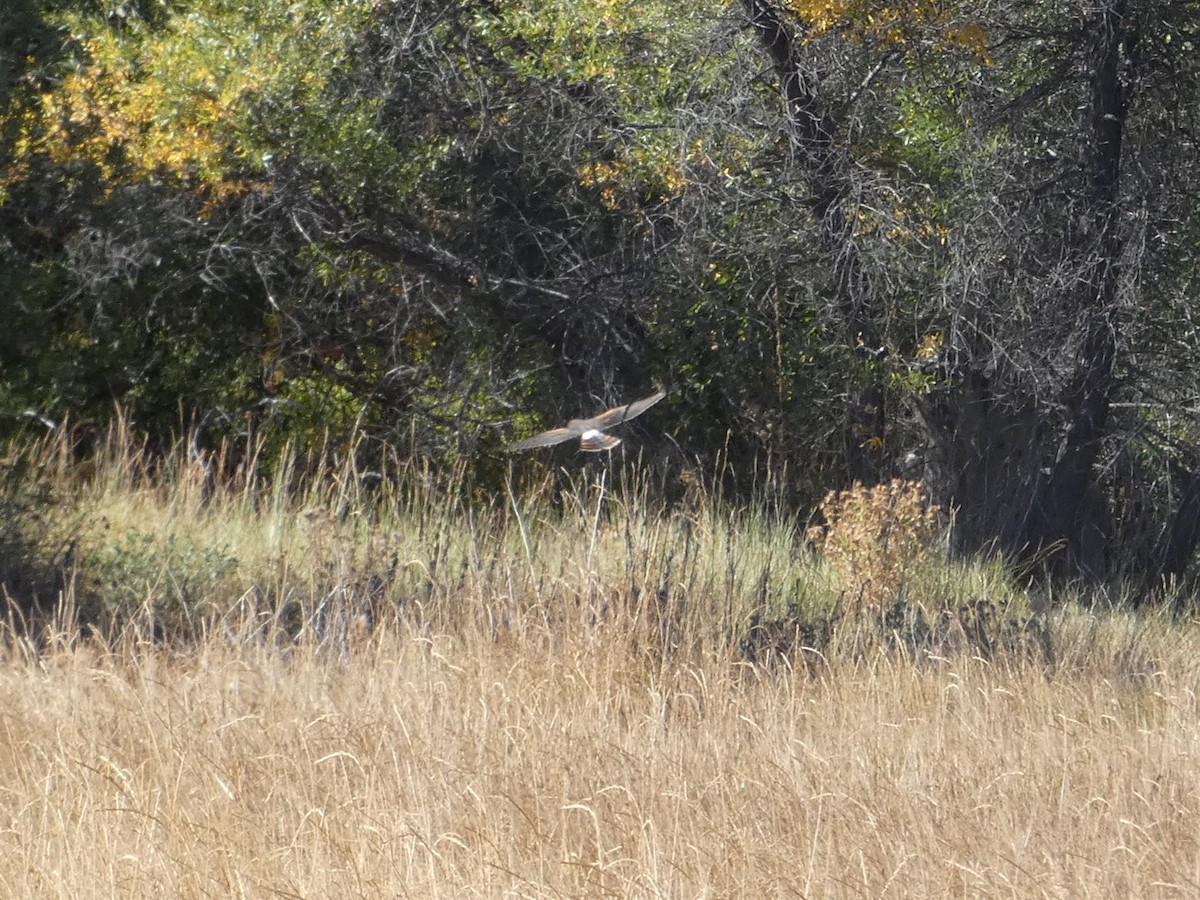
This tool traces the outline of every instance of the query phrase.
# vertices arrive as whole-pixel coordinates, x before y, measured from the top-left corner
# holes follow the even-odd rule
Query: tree
[[[785,480],[801,512],[839,483],[920,474],[941,503],[957,508],[955,546],[1048,558],[1062,575],[1129,573],[1153,579],[1185,572],[1200,534],[1200,472],[1194,399],[1196,239],[1195,17],[1190,5],[1110,0],[1094,5],[765,0],[692,4],[562,0],[272,0],[259,4],[192,0],[174,4],[90,3],[29,6],[23,27],[43,55],[8,59],[0,187],[0,270],[14,331],[0,338],[9,408],[96,415],[116,399],[164,435],[183,406],[234,429],[249,415],[275,437],[313,444],[357,431],[444,462],[466,459],[486,479],[505,464],[491,449],[550,420],[638,395],[656,381],[673,388],[675,461]]]
[[[907,318],[895,295],[875,288],[873,305],[844,303],[850,309],[867,309],[881,347],[890,348],[893,378],[907,371],[934,376],[920,390],[900,397],[917,421],[906,425],[897,408],[882,429],[919,444],[926,480],[942,501],[958,508],[956,540],[960,549],[1050,554],[1061,573],[1101,576],[1123,571],[1153,578],[1181,571],[1197,536],[1193,426],[1164,435],[1161,412],[1178,403],[1190,363],[1170,351],[1150,365],[1134,335],[1166,349],[1153,322],[1179,320],[1178,279],[1187,268],[1153,255],[1147,231],[1173,244],[1177,205],[1160,174],[1181,164],[1190,172],[1191,122],[1163,114],[1193,73],[1176,50],[1196,26],[1174,9],[1166,16],[1154,5],[1111,2],[1074,10],[1039,5],[982,9],[972,22],[970,4],[928,9],[746,2],[745,6],[793,114],[793,131],[811,146],[812,175],[845,202],[863,195],[850,178],[828,176],[827,148],[836,145],[851,162],[881,158],[865,108],[829,103],[845,73],[818,66],[817,42],[832,39],[855,49],[870,42],[860,22],[888,22],[868,74],[882,95],[918,94],[926,118],[918,130],[905,123],[894,190],[906,192],[905,177],[946,170],[954,176],[931,181],[948,252],[924,287],[942,298],[912,319],[907,340],[893,327]],[[862,238],[826,228],[833,270],[864,265]],[[957,43],[977,58],[977,71],[948,66],[937,44]],[[950,135],[940,125],[938,108],[955,111],[963,126]],[[1162,480],[1144,468],[1156,455],[1178,473]],[[925,160],[914,159],[913,146],[940,140]],[[920,79],[934,72],[943,77],[933,87]],[[1113,417],[1114,409],[1137,409],[1138,415]],[[1139,143],[1130,163],[1130,129]],[[1164,132],[1176,132],[1181,141],[1163,141]]]

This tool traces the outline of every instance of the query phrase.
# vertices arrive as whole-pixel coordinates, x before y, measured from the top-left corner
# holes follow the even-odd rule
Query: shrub
[[[944,530],[939,507],[931,503],[919,482],[895,479],[890,482],[869,487],[857,482],[848,490],[830,492],[819,507],[826,523],[823,527],[810,529],[809,538],[820,550],[838,577],[845,591],[846,613],[869,606],[877,609],[895,600],[909,576],[940,554],[940,539]]]
[[[81,616],[86,621],[119,621],[140,613],[151,613],[156,627],[177,633],[193,622],[193,615],[236,567],[237,561],[224,546],[202,546],[189,539],[170,534],[163,537],[143,531],[133,530],[85,554],[82,563],[90,588],[90,602],[84,601]]]
[[[85,518],[70,507],[64,486],[56,480],[56,471],[44,446],[22,451],[10,447],[0,462],[0,600],[13,605],[21,616],[54,606],[65,585],[63,573],[71,566],[77,541]]]

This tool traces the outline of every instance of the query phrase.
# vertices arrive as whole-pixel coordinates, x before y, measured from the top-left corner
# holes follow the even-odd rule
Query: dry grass
[[[86,511],[79,560],[110,560],[131,528],[175,547],[113,571],[143,572],[145,601],[104,633],[77,635],[70,598],[40,636],[10,626],[0,648],[0,895],[16,897],[593,897],[915,896],[1177,897],[1200,894],[1200,631],[1163,615],[1059,613],[1053,667],[1024,655],[960,653],[945,658],[881,642],[849,653],[830,645],[823,666],[750,667],[737,645],[750,613],[829,606],[826,572],[782,522],[699,504],[685,514],[656,511],[637,483],[578,490],[559,508],[531,488],[494,501],[421,477],[363,506],[348,475],[333,472],[296,500],[282,485],[195,485],[181,466],[155,479],[106,464],[66,492]],[[160,597],[178,591],[181,569],[233,558],[207,584],[189,641],[154,641]],[[946,574],[946,587],[1010,600],[998,574],[975,568]]]
[[[0,891],[12,897],[275,896],[922,896],[1191,896],[1200,890],[1200,759],[1194,639],[1141,675],[1085,661],[1053,680],[1031,667],[1006,670],[969,658],[935,667],[888,659],[832,666],[820,680],[787,670],[758,675],[716,656],[658,671],[648,668],[620,628],[557,634],[534,630],[502,641],[478,632],[444,635],[395,622],[341,657],[305,645],[281,651],[267,641],[212,638],[177,654],[129,640],[116,647],[94,642],[35,655],[10,650],[1,674]]]

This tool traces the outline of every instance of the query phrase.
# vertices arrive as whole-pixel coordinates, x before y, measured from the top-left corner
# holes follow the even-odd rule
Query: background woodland
[[[1200,3],[1159,0],[888,2],[872,0],[635,0],[8,0],[0,21],[0,428],[10,436],[73,424],[82,443],[122,410],[155,447],[195,426],[199,449],[258,435],[264,468],[286,447],[358,454],[365,468],[392,449],[502,492],[506,441],[665,385],[672,396],[632,428],[645,463],[686,484],[688,471],[724,472],[730,498],[768,483],[789,512],[804,521],[830,488],[920,478],[942,508],[955,510],[954,549],[1032,556],[1062,576],[1158,583],[1187,576],[1200,532],[1200,461],[1195,286],[1200,268],[1200,34]]]

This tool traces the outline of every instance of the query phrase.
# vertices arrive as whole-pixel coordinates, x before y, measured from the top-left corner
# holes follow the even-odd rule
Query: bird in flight
[[[651,396],[626,405],[612,408],[592,418],[569,420],[565,426],[549,430],[509,445],[506,449],[508,453],[555,445],[574,438],[579,438],[581,451],[595,452],[612,449],[620,443],[622,439],[603,433],[608,429],[628,421],[642,414],[667,395],[663,390]]]

